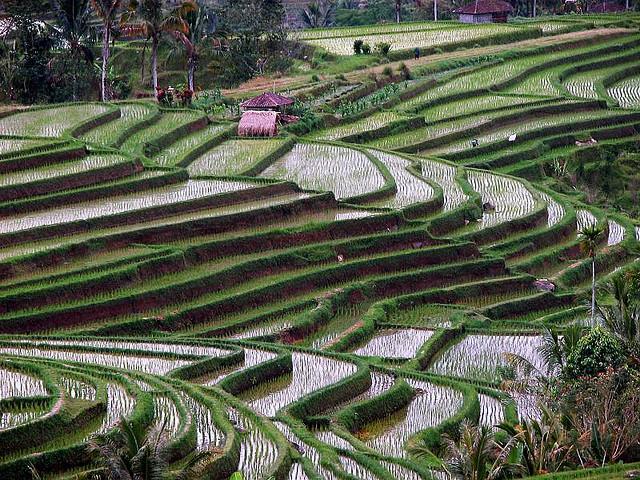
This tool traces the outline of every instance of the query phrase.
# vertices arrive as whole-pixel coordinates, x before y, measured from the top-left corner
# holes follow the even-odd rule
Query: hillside
[[[294,126],[273,138],[237,137],[237,113],[162,106],[152,99],[43,105],[0,112],[0,479],[32,479],[32,467],[45,479],[91,478],[103,466],[86,445],[95,434],[113,434],[122,417],[138,430],[163,429],[161,453],[175,474],[195,452],[210,452],[211,459],[197,478],[224,479],[241,470],[246,479],[416,480],[447,477],[441,446],[466,420],[487,427],[541,418],[541,411],[529,395],[504,389],[508,354],[518,355],[543,372],[547,366],[541,350],[547,327],[562,337],[573,324],[589,324],[592,263],[581,247],[581,231],[590,224],[603,228],[593,254],[599,288],[621,273],[637,272],[640,247],[637,168],[640,145],[640,15],[545,19],[509,25],[405,24],[297,32],[296,40],[332,53],[312,67],[277,78],[261,77],[223,92],[230,103],[271,87],[304,103],[309,129]],[[568,463],[547,478],[621,478],[640,464],[622,462],[587,471]],[[354,38],[393,44],[389,57],[351,55]],[[618,161],[624,180],[606,191],[604,167]],[[590,177],[582,166],[598,161],[597,175]],[[420,59],[407,58],[418,43],[424,54]]]

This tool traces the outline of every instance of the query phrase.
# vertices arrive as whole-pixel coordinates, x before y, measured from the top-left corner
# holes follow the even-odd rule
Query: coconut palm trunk
[[[197,62],[195,58],[191,57],[189,57],[188,64],[187,79],[188,77],[188,88],[193,92],[195,89],[195,76],[196,64]]]
[[[101,84],[101,99],[105,102],[110,100],[110,92],[108,84],[108,71],[110,55],[113,40],[113,26],[122,3],[121,0],[90,0],[94,10],[102,22],[102,61]]]
[[[107,75],[108,63],[110,56],[110,29],[106,24],[103,29],[102,61],[101,82],[101,98],[103,102],[109,101],[109,93],[107,90]]]
[[[434,21],[437,21],[438,19],[438,11],[437,0],[434,0]]]
[[[396,22],[399,23],[401,22],[401,0],[396,0],[395,4]]]
[[[595,319],[595,313],[596,307],[595,303],[596,293],[596,281],[595,260],[595,256],[592,256],[592,287],[591,310],[591,318],[592,326]]]
[[[157,35],[154,35],[152,39],[151,58],[152,82],[153,91],[155,92],[158,86],[158,70],[157,65],[158,53],[159,39]]]
[[[581,250],[590,257],[592,264],[592,287],[591,310],[591,321],[593,325],[595,317],[596,301],[595,302],[596,284],[595,262],[600,239],[600,237],[604,234],[605,230],[594,223],[582,228],[579,233]]]

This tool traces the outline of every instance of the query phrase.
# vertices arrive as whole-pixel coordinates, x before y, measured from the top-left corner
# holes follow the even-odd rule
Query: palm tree
[[[495,438],[494,430],[486,426],[479,427],[465,420],[460,424],[458,440],[448,435],[443,435],[444,456],[446,469],[457,478],[464,480],[493,480],[519,471],[520,467],[510,462],[509,459],[515,446],[514,442],[510,440],[504,445],[498,444]],[[409,452],[418,458],[424,458],[430,456],[431,452],[425,445],[409,445]]]
[[[108,64],[110,56],[110,45],[118,13],[124,0],[91,0],[94,11],[101,20],[102,24],[102,57],[101,80],[101,97],[103,102],[110,100],[110,94],[107,85],[107,78]]]
[[[515,426],[504,423],[498,427],[510,436],[510,441],[515,443],[518,447],[516,451],[518,456],[517,463],[523,466],[525,476],[530,476],[559,471],[570,464],[575,448],[559,416],[553,413],[544,404],[539,404],[540,418],[527,420]]]
[[[51,0],[51,6],[56,18],[57,29],[56,33],[68,46],[70,50],[79,52],[91,59],[91,50],[85,43],[89,34],[89,29],[90,9],[89,0]]]
[[[596,308],[596,281],[595,260],[601,237],[605,230],[594,223],[584,227],[579,233],[580,241],[580,249],[591,258],[592,266],[592,286],[591,309],[591,320],[593,324],[595,318]]]
[[[89,0],[52,0],[51,6],[56,18],[56,25],[55,34],[69,49],[71,56],[71,64],[66,66],[73,69],[72,75],[73,81],[73,99],[78,101],[78,87],[79,75],[78,68],[83,61],[86,66],[93,64],[93,55],[91,49],[86,45],[86,41],[89,35],[89,29],[90,9]]]
[[[307,26],[311,28],[316,28],[327,27],[332,25],[336,7],[336,3],[332,0],[319,0],[311,3],[305,8],[302,9],[300,13],[302,22]]]
[[[504,357],[511,368],[503,372],[503,380],[501,384],[501,389],[513,397],[520,399],[521,404],[526,410],[529,406],[536,412],[541,399],[553,397],[556,385],[555,379],[562,374],[567,364],[567,360],[576,347],[580,339],[584,334],[585,330],[580,324],[575,324],[568,327],[560,334],[546,327],[542,335],[542,343],[538,348],[538,353],[544,362],[544,368],[540,369],[523,356],[511,353],[505,353]]]
[[[396,0],[395,3],[395,10],[396,22],[399,23],[401,22],[401,14],[402,0]]]
[[[188,31],[186,34],[178,30],[171,32],[172,36],[182,43],[187,53],[187,71],[188,87],[191,91],[195,91],[195,73],[199,63],[200,55],[200,49],[208,37],[208,29],[211,23],[211,16],[210,11],[202,7],[198,7],[197,11],[188,13],[185,19],[188,25]]]
[[[123,18],[125,26],[125,31],[128,36],[144,36],[147,40],[151,40],[151,54],[152,86],[155,92],[158,86],[158,70],[157,66],[159,42],[163,34],[179,32],[186,35],[190,29],[184,17],[190,12],[196,12],[197,4],[192,0],[185,0],[177,7],[169,11],[165,11],[162,0],[130,0],[127,14]]]
[[[623,342],[631,353],[637,352],[640,345],[640,300],[633,284],[633,279],[630,275],[620,274],[614,276],[611,281],[604,286],[603,291],[606,294],[613,300],[613,304],[607,304],[603,302],[597,306],[598,315],[606,328]]]
[[[529,385],[533,377],[536,384],[545,383],[550,378],[559,375],[566,365],[567,359],[584,333],[584,329],[581,325],[575,324],[567,327],[561,334],[545,326],[541,335],[542,343],[538,348],[538,353],[544,362],[545,368],[542,372],[528,360],[520,355],[505,352],[504,356],[510,366],[519,374],[516,381],[512,380],[503,383],[503,389],[510,391],[519,391],[523,393],[532,393],[525,384]],[[516,382],[526,382],[524,384]]]
[[[89,20],[91,11],[89,7],[89,0],[52,0],[50,4],[56,19],[56,24],[53,35],[57,37],[69,54],[59,57],[62,69],[69,73],[72,80],[72,97],[74,101],[79,100],[79,82],[82,75],[87,76],[87,72],[93,69],[93,53],[86,43],[89,36]]]
[[[167,478],[169,473],[169,466],[166,456],[169,439],[166,434],[164,425],[158,426],[147,433],[143,426],[121,419],[115,435],[97,435],[91,438],[88,445],[89,452],[97,456],[97,460],[102,464],[106,478],[122,480],[163,480]],[[179,471],[171,473],[176,480],[194,480],[202,478],[207,467],[215,457],[215,451],[205,451],[190,455],[186,460]]]

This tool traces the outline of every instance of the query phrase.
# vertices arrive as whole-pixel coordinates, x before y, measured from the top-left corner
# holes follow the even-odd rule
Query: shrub
[[[296,135],[302,135],[314,130],[321,128],[323,125],[322,119],[309,110],[302,116],[298,122],[291,125],[287,127],[288,131]]]
[[[314,60],[315,60],[319,62],[325,62],[329,60],[331,60],[331,55],[328,51],[324,50],[319,50],[314,53]]]
[[[595,376],[605,371],[610,367],[616,368],[621,365],[625,357],[622,345],[612,334],[600,327],[596,327],[578,341],[576,347],[570,354],[567,360],[567,366],[564,373],[571,378],[590,377]]]
[[[338,115],[345,117],[357,114],[364,111],[369,108],[383,104],[389,100],[390,98],[399,93],[400,88],[396,83],[391,83],[367,96],[360,99],[355,102],[348,102],[342,103],[334,110]]]
[[[224,112],[225,108],[222,95],[219,89],[216,89],[210,92],[206,91],[200,92],[191,103],[191,107],[209,114],[216,114]]]
[[[409,80],[413,77],[411,71],[407,65],[403,62],[399,65],[399,66],[398,70],[404,79]]]
[[[371,52],[371,47],[370,45],[365,43],[365,44],[362,45],[362,53],[366,55],[369,55]]]
[[[302,117],[310,112],[311,114],[309,106],[297,99],[292,106],[288,107],[288,113],[295,116]]]
[[[392,46],[388,43],[382,42],[375,45],[375,51],[381,55],[386,57],[389,53]]]
[[[616,370],[609,368],[596,376],[573,383],[568,390],[561,390],[559,394],[564,404],[563,408],[572,414],[571,425],[576,429],[577,447],[582,456],[588,463],[600,465],[617,462],[623,459],[638,460],[637,446],[640,439],[640,379],[636,371],[623,367]]]
[[[312,74],[311,81],[314,82],[318,82],[320,80],[318,76],[319,75],[314,74],[313,76]]]
[[[388,66],[383,69],[383,74],[386,76],[391,77],[393,74],[392,68]]]
[[[354,41],[353,49],[355,54],[358,55],[362,53],[362,48],[364,43],[363,41],[358,39]]]
[[[112,92],[115,99],[124,99],[128,98],[132,91],[132,88],[130,82],[129,77],[125,75],[119,75],[114,77],[110,77],[110,80]]]

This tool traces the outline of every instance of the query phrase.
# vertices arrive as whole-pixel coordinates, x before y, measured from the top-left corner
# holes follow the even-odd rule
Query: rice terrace
[[[162,479],[333,480],[496,480],[537,476],[547,480],[637,478],[640,468],[640,3],[478,0],[474,2],[237,0],[233,1],[6,0],[0,8],[0,480],[158,480]]]

